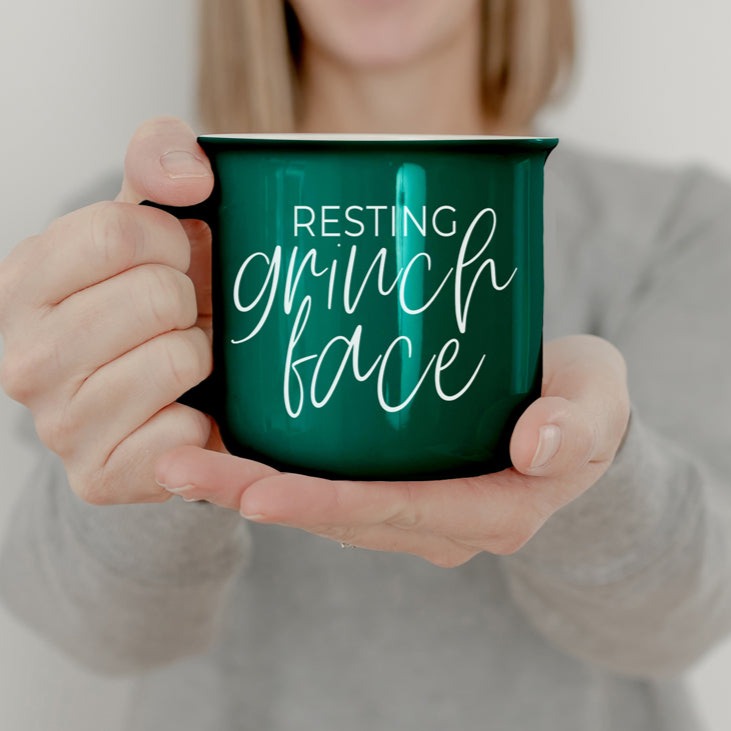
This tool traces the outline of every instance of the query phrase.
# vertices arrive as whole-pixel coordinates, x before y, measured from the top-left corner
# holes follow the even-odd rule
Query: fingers
[[[379,526],[404,534],[399,540],[400,550],[411,553],[419,545],[421,555],[439,566],[454,558],[454,547],[460,548],[460,555],[487,551],[498,554],[513,553],[533,535],[548,516],[535,507],[523,477],[512,471],[468,479],[396,483],[379,482],[329,481],[295,475],[256,482],[243,491],[239,511],[246,517],[260,521],[287,524],[354,545],[366,545],[365,536]],[[444,555],[447,545],[451,549]]]
[[[71,294],[140,264],[159,263],[187,272],[191,263],[190,244],[179,222],[169,215],[155,209],[133,205],[145,198],[168,205],[191,205],[205,200],[212,190],[213,176],[209,165],[190,128],[179,120],[163,118],[142,125],[130,144],[125,165],[125,179],[117,203],[102,203],[77,211],[54,222],[43,235],[26,240],[8,256],[0,271],[0,322],[8,302],[16,309],[25,305],[39,307],[56,304]],[[196,273],[204,260],[199,256],[192,273]],[[196,234],[199,239],[204,235],[199,226]]]
[[[511,439],[511,458],[516,469],[528,475],[551,476],[570,475],[590,463],[607,464],[612,460],[624,434],[629,416],[629,399],[627,394],[626,371],[621,354],[608,342],[591,336],[575,336],[548,343],[545,352],[545,373],[543,395],[526,410],[517,423]]]
[[[190,205],[208,198],[213,182],[210,168],[190,129],[176,120],[162,119],[142,126],[131,143],[126,161],[124,186],[117,202],[102,203],[79,210],[52,223],[45,232],[20,244],[0,265],[0,329],[5,337],[4,357],[0,366],[0,382],[10,396],[31,408],[41,440],[62,457],[74,491],[91,502],[132,502],[167,499],[169,494],[153,482],[153,462],[159,454],[182,444],[206,445],[211,437],[211,423],[205,416],[172,402],[211,372],[211,348],[206,334],[197,324],[210,330],[210,230],[198,221],[182,223],[160,210],[135,204],[144,197],[172,205]]]
[[[279,472],[257,462],[186,446],[164,455],[156,464],[156,479],[172,493],[194,500],[204,499],[237,511],[252,521],[288,525],[349,544],[373,549],[411,553],[442,567],[460,565],[482,550],[506,556],[520,549],[555,511],[595,483],[611,461],[624,431],[629,411],[623,359],[611,345],[593,337],[577,337],[551,343],[546,350],[546,382],[543,396],[527,410],[514,430],[511,451],[516,468],[490,475],[451,480],[395,483],[330,480]]]
[[[472,558],[480,549],[432,532],[415,530],[413,526],[400,525],[387,519],[399,514],[402,501],[412,499],[409,487],[400,483],[387,484],[332,481],[280,472],[260,463],[191,447],[182,447],[165,454],[157,463],[155,471],[157,482],[175,487],[168,487],[171,493],[189,500],[205,500],[242,513],[248,520],[288,525],[343,543],[373,550],[407,553],[419,556],[438,566],[457,566]],[[428,496],[424,493],[421,498],[428,501]]]
[[[250,520],[287,525],[362,547],[416,553],[441,566],[458,559],[462,562],[481,550],[502,553],[514,552],[534,534],[549,514],[524,477],[512,470],[471,479],[394,483],[380,482],[332,481],[300,475],[280,473],[268,466],[229,455],[184,447],[163,456],[156,465],[156,479],[174,493],[192,499],[203,499],[237,511]]]
[[[70,398],[100,365],[113,361],[134,348],[163,333],[175,330],[185,330],[195,325],[198,316],[192,282],[187,276],[172,268],[160,265],[148,265],[130,270],[99,284],[76,293],[38,318],[32,340],[24,348],[24,361],[20,367],[23,372],[23,386],[29,395],[21,400],[32,407],[32,394],[54,389],[60,395]]]
[[[211,354],[207,337],[199,328],[192,328],[184,331],[174,331],[158,336],[98,369],[86,380],[60,411],[45,410],[46,418],[40,417],[38,421],[39,437],[54,451],[76,467],[79,461],[105,460],[114,449],[142,424],[205,378],[211,371]]]
[[[126,204],[100,203],[72,213],[54,222],[43,235],[23,242],[3,263],[0,281],[5,288],[0,295],[0,318],[8,324],[21,321],[19,311],[46,309],[63,301],[66,297],[135,267],[147,264],[161,264],[185,273],[190,267],[190,244],[184,230],[174,218],[159,210]],[[12,303],[13,317],[3,318],[3,311]]]
[[[197,143],[194,131],[182,121],[174,118],[164,117],[145,122],[136,132],[127,150],[124,181],[117,201],[137,203],[145,199],[172,206],[184,206],[196,204],[209,197],[213,186],[213,174],[204,152]]]
[[[243,459],[227,454],[182,447],[162,456],[155,466],[155,478],[158,484],[167,486],[178,495],[200,499],[205,499],[226,508],[240,512],[242,498],[246,489],[255,483],[280,474],[277,470],[266,465],[250,460]]]
[[[102,463],[91,462],[78,465],[68,471],[72,489],[83,501],[98,505],[164,502],[172,495],[154,482],[154,462],[159,455],[181,444],[205,445],[211,429],[210,420],[198,411],[176,403],[165,407],[118,444]]]

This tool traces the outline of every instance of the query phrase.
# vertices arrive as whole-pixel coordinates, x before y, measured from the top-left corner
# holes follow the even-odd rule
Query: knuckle
[[[108,270],[118,272],[125,271],[138,263],[144,239],[144,231],[135,212],[136,207],[114,202],[103,202],[91,206],[91,242],[94,256],[102,259]]]
[[[191,327],[197,319],[197,312],[194,287],[192,281],[185,275],[172,268],[161,265],[148,265],[143,268],[145,299],[149,316],[160,333],[174,329]]]
[[[33,236],[24,240],[13,249],[0,263],[0,331],[5,331],[7,325],[16,309],[14,305],[17,297],[24,292],[24,276],[31,266],[37,265],[38,251],[42,243],[42,236]]]
[[[206,445],[210,436],[211,430],[211,422],[205,415],[198,411],[193,409],[187,409],[176,416],[176,422],[178,442],[185,445],[197,445],[202,447]]]
[[[61,363],[61,353],[59,343],[52,339],[43,339],[35,342],[21,351],[16,350],[7,353],[0,363],[0,384],[8,396],[21,403],[27,404],[35,398],[44,385],[47,389],[49,383],[59,371]]]
[[[140,125],[135,132],[132,139],[133,144],[152,137],[165,137],[170,135],[170,133],[179,133],[181,129],[187,131],[194,139],[194,134],[188,125],[179,118],[172,115],[158,115],[147,120]]]
[[[18,358],[6,354],[0,362],[0,386],[10,398],[21,403],[25,403],[28,399],[30,394],[29,384],[24,375],[27,371]]]
[[[36,431],[40,440],[52,451],[62,457],[67,457],[71,455],[74,445],[78,443],[78,438],[80,423],[69,403],[64,408],[56,409],[46,409],[36,417]]]
[[[130,499],[130,490],[133,484],[137,484],[136,480],[129,481],[133,470],[132,460],[145,459],[139,453],[120,458],[120,448],[124,442],[120,442],[110,451],[106,450],[89,450],[81,457],[76,459],[77,475],[75,484],[72,484],[72,489],[83,501],[91,505],[100,506],[127,504],[135,501]]]
[[[163,344],[164,371],[176,389],[182,393],[201,381],[210,372],[211,362],[210,346],[204,333],[195,327],[189,330],[172,332],[164,339]]]

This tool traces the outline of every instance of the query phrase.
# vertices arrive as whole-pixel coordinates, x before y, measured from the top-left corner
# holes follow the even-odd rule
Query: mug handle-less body
[[[315,138],[312,144],[290,139],[220,136],[208,152],[216,180],[211,198],[195,206],[177,207],[145,202],[180,219],[203,220],[212,228],[213,373],[177,400],[214,418],[228,450],[287,471],[350,479],[433,479],[498,470],[509,464],[508,441],[515,422],[529,401],[540,394],[540,338],[542,318],[542,165],[553,140],[504,141],[436,139],[334,140]],[[268,292],[275,298],[274,284],[288,275],[272,267],[272,246],[292,269],[291,288],[308,265],[298,235],[296,211],[307,207],[322,223],[322,235],[305,228],[312,240],[305,241],[329,273],[303,279],[301,299],[311,278],[314,289],[307,305],[258,312],[244,316]],[[393,244],[378,241],[378,222],[353,230],[343,217],[325,229],[325,203],[392,210]],[[425,287],[433,287],[459,264],[462,270],[475,263],[461,293],[454,274],[454,298],[448,294],[407,308],[402,297],[424,297],[417,278],[422,271]],[[408,290],[382,292],[374,276],[370,279],[375,296],[365,296],[366,283],[374,267],[392,266],[405,270],[417,262]],[[497,235],[483,262],[477,261],[493,238],[492,232],[479,252],[466,250],[479,213],[492,211]],[[477,276],[490,266],[524,271],[510,293],[499,295],[509,282],[476,288]],[[454,230],[414,235],[428,227],[427,207],[454,213]],[[269,258],[268,268],[246,279],[246,311],[236,306],[243,283],[242,260]],[[459,398],[478,372],[459,365],[442,376],[455,360],[457,344],[465,365],[488,363],[470,398]],[[412,210],[423,210],[424,225],[414,217],[410,236],[396,225]],[[312,365],[306,386],[292,369],[291,357]],[[468,303],[472,302],[475,336],[465,337]],[[382,363],[368,385],[360,364]],[[329,236],[367,237],[341,248]],[[436,385],[415,395],[430,368]],[[291,397],[307,400],[308,409],[292,409]],[[348,354],[324,358],[342,343]],[[352,276],[363,282],[360,292],[349,289]],[[331,307],[342,286],[343,306]],[[366,345],[360,344],[364,321],[368,335]],[[507,224],[498,228],[496,209]],[[394,355],[387,373],[385,354]],[[284,227],[294,214],[294,230]],[[389,257],[392,245],[402,253]],[[231,341],[230,333],[247,337]]]
[[[177,402],[202,412],[216,419],[215,381],[213,373],[200,383],[179,397]],[[180,220],[193,219],[201,220],[212,227],[211,208],[211,198],[200,203],[190,206],[179,207],[159,204],[148,200],[142,201],[140,204],[161,210],[172,215]]]

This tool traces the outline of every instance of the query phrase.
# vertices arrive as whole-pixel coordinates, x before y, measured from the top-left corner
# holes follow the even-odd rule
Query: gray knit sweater
[[[628,360],[634,417],[617,461],[595,487],[554,516],[526,547],[508,559],[482,554],[458,569],[439,569],[415,557],[340,548],[337,543],[279,527],[246,524],[238,515],[203,503],[188,504],[176,498],[163,505],[96,507],[82,503],[69,490],[59,461],[39,448],[39,467],[17,506],[0,559],[0,594],[15,614],[82,663],[103,673],[132,674],[138,679],[125,727],[135,731],[458,731],[690,731],[698,727],[682,686],[681,672],[731,629],[731,333],[731,187],[701,171],[673,172],[599,158],[561,145],[550,159],[547,174],[546,336],[592,332],[615,342]]]

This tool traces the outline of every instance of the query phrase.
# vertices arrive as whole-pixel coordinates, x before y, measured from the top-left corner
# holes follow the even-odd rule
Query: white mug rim
[[[299,142],[303,141],[326,142],[461,142],[465,141],[496,142],[519,142],[552,143],[558,141],[555,137],[533,136],[474,135],[373,134],[331,133],[227,133],[225,134],[201,134],[198,139],[204,141],[286,141]]]

